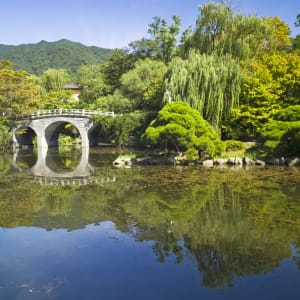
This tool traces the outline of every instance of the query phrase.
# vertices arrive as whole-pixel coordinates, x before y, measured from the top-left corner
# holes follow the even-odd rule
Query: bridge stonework
[[[101,177],[93,176],[95,170],[93,166],[89,163],[89,148],[82,148],[80,160],[74,169],[62,172],[51,168],[51,164],[53,167],[53,161],[50,160],[52,156],[48,148],[43,148],[39,147],[37,153],[37,159],[34,165],[28,168],[23,168],[24,164],[20,163],[22,167],[19,167],[18,162],[18,158],[21,153],[22,149],[17,149],[14,151],[12,159],[13,163],[13,167],[15,171],[22,172],[33,175],[33,178],[42,185],[60,185],[64,186],[73,185],[85,185],[95,183],[112,183],[116,182],[116,177],[107,177],[109,176]]]
[[[29,116],[23,118],[13,125],[10,130],[12,134],[12,147],[19,147],[32,145],[32,138],[35,134],[37,138],[37,146],[45,148],[58,146],[58,138],[61,128],[66,124],[72,124],[78,131],[81,137],[81,143],[82,147],[88,147],[95,142],[90,139],[90,133],[95,126],[95,122],[89,117],[92,115],[96,115],[115,116],[115,114],[111,112],[100,112],[81,110],[58,109],[58,110],[39,111]],[[18,134],[19,129],[27,129],[27,134]]]

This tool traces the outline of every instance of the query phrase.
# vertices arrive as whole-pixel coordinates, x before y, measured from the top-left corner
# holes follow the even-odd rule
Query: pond
[[[91,148],[88,152],[51,150],[40,153],[30,150],[23,150],[13,154],[2,153],[0,157],[0,299],[53,299],[57,300],[96,299],[251,299],[300,299],[300,169],[284,167],[244,168],[205,168],[197,165],[180,167],[170,166],[149,166],[126,168],[115,168],[112,163],[119,153],[110,150]]]

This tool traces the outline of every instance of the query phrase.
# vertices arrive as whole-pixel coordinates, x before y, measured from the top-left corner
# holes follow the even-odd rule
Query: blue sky
[[[182,20],[182,31],[190,25],[194,26],[198,13],[198,6],[208,2],[204,0],[85,0],[2,0],[0,4],[0,44],[15,45],[27,43],[36,43],[42,40],[51,41],[56,41],[63,38],[89,45],[93,45],[106,48],[119,48],[126,47],[130,42],[147,36],[148,25],[153,21],[153,16],[160,16],[170,23],[172,15],[178,15]],[[300,28],[295,28],[294,24],[297,15],[300,11],[300,0],[228,0],[235,10],[247,14],[255,14],[262,17],[269,16],[278,16],[290,26],[293,36],[300,33]]]

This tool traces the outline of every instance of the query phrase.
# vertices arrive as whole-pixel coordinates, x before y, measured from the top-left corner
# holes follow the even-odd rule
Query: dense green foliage
[[[34,110],[38,107],[38,103],[40,99],[40,94],[41,88],[36,82],[35,78],[26,72],[21,70],[15,71],[12,64],[7,63],[3,62],[5,63],[0,64],[0,110],[1,114],[5,114],[7,116],[16,116]]]
[[[122,145],[140,145],[140,141],[145,142],[141,137],[150,122],[168,102],[185,102],[198,111],[204,120],[208,121],[223,139],[256,140],[266,133],[265,125],[282,121],[278,118],[278,112],[299,104],[300,94],[300,68],[299,35],[291,39],[289,26],[276,16],[263,18],[238,12],[225,2],[218,3],[209,2],[199,7],[199,15],[194,28],[190,27],[179,37],[181,21],[179,16],[173,16],[171,24],[157,15],[149,26],[148,33],[150,37],[131,42],[126,49],[108,50],[85,46],[65,40],[54,43],[41,42],[37,45],[0,46],[0,111],[8,115],[15,115],[41,108],[81,108],[115,112],[121,115],[106,125],[109,131],[98,132],[105,140]],[[190,157],[195,157],[196,151],[200,151],[198,142],[177,141],[175,148],[185,149]],[[64,90],[65,83],[75,83],[81,90],[79,102],[72,98],[72,94]],[[23,68],[40,76],[34,76],[24,71],[15,70],[10,62],[6,61],[1,62],[1,58],[10,58],[16,65],[16,69]],[[21,63],[10,57],[19,58],[15,51],[22,51]],[[26,60],[28,54],[30,67],[21,64]],[[162,134],[157,141],[151,145],[159,146]],[[293,149],[287,152],[283,149],[280,153],[296,153]],[[294,25],[299,27],[299,13]],[[3,51],[12,56],[1,56]],[[124,133],[121,127],[124,121]],[[194,126],[185,124],[185,128]],[[140,114],[148,117],[139,118]],[[290,143],[290,147],[296,146]]]
[[[62,69],[46,69],[48,70],[44,71],[41,77],[41,83],[43,87],[46,91],[56,91],[61,90],[63,89],[65,84],[69,82],[70,82],[70,78],[66,70]]]
[[[240,100],[240,106],[233,110],[229,127],[233,130],[229,135],[233,138],[241,138],[243,139],[256,138],[264,124],[273,118],[278,111],[288,106],[298,104],[300,97],[300,57],[295,53],[288,53],[281,51],[276,51],[261,55],[255,59],[253,59],[244,64],[244,80],[241,87]]]
[[[300,34],[297,34],[295,38],[292,39],[292,41],[293,49],[297,51],[299,54],[300,52]],[[295,27],[300,27],[300,13],[298,13],[296,19],[295,24],[294,22]]]
[[[196,149],[201,158],[206,156],[213,157],[224,149],[223,144],[219,138],[217,133],[209,123],[203,119],[198,111],[190,107],[189,104],[182,102],[173,102],[164,106],[162,110],[159,112],[157,117],[150,125],[145,132],[143,139],[151,145],[156,145],[158,144],[166,149],[169,147],[174,149],[178,152],[188,150],[189,155],[194,156],[195,150],[190,149]]]
[[[299,121],[300,119],[300,105],[293,105],[295,106],[290,106],[285,109],[279,111],[274,117],[275,120],[282,121]]]
[[[105,83],[111,87],[111,91],[114,91],[119,88],[121,84],[120,80],[122,75],[134,68],[134,65],[136,61],[140,59],[138,55],[134,54],[134,55],[129,53],[126,51],[120,49],[116,49],[114,50],[113,50],[112,54],[109,60],[104,65],[103,74],[104,72]]]
[[[146,58],[148,59],[136,61],[134,68],[121,76],[121,84],[120,89],[123,95],[129,98],[132,103],[133,110],[148,108],[149,109],[159,109],[162,105],[163,94],[164,92],[162,89],[164,78],[167,68],[164,63]]]
[[[173,101],[183,101],[189,103],[194,108],[198,110],[204,118],[217,128],[219,128],[223,120],[229,117],[232,108],[238,104],[239,100],[239,95],[242,76],[239,65],[230,56],[202,55],[192,50],[186,60],[177,58],[172,61],[171,70],[168,81],[166,85],[169,91]]]
[[[236,140],[226,140],[225,142],[224,140],[225,146],[225,150],[228,151],[236,151],[245,149],[245,144],[243,142]]]
[[[201,52],[199,53],[214,54],[221,56],[228,54],[239,59],[246,59],[254,56],[260,47],[266,47],[265,43],[270,43],[270,36],[271,30],[270,22],[264,19],[252,15],[248,16],[241,14],[242,13],[235,14],[232,7],[224,3],[218,4],[210,2],[199,7],[199,16],[196,21],[196,26],[194,30],[186,34],[182,46],[185,53],[189,52],[191,48],[199,50]]]
[[[10,139],[10,135],[7,129],[7,125],[6,127],[4,123],[3,125],[3,120],[0,120],[0,150],[4,150],[9,144]]]
[[[102,116],[97,116],[93,119],[100,124],[100,128],[99,132],[103,141],[113,144],[117,146],[135,146],[139,145],[140,141],[140,135],[144,132],[146,127],[150,121],[153,117],[151,112],[147,113],[129,114],[119,115],[113,118]]]
[[[274,119],[267,123],[262,129],[262,139],[265,150],[268,155],[274,155],[278,156],[282,155],[295,156],[300,156],[300,105],[296,105],[294,106],[290,106],[282,110],[275,115]]]
[[[149,25],[148,33],[151,35],[151,39],[144,39],[137,41],[135,41],[129,44],[130,49],[140,58],[146,58],[144,57],[152,58],[163,61],[167,65],[176,54],[177,50],[177,37],[179,33],[180,29],[181,19],[177,16],[172,16],[173,24],[168,25],[166,21],[160,17],[154,17],[154,22]]]
[[[110,89],[109,85],[105,84],[105,77],[103,73],[103,65],[97,64],[90,64],[88,65],[83,65],[78,68],[76,72],[76,81],[81,89],[81,93],[80,97],[83,102],[87,104],[94,103],[100,96],[107,95]]]
[[[93,46],[88,47],[81,44],[64,39],[56,42],[50,42],[42,41],[36,44],[27,44],[16,46],[4,45],[0,45],[0,60],[7,60],[11,61],[15,64],[17,69],[21,69],[33,74],[39,75],[49,68],[63,68],[73,72],[80,66],[84,64],[100,64],[106,62],[109,58],[113,50]]]
[[[104,69],[104,79],[98,78],[97,82],[99,87],[97,90],[100,94],[102,90],[102,95],[98,95],[99,97],[89,105],[90,108],[116,112],[117,113],[123,113],[145,111],[157,111],[162,107],[164,90],[163,88],[165,75],[167,71],[167,67],[163,62],[154,60],[149,58],[137,60],[127,72],[120,74],[120,78],[118,80],[118,88],[114,89],[109,85],[105,75],[107,71],[105,64]],[[91,92],[92,88],[88,88]]]
[[[72,92],[65,90],[58,90],[56,91],[50,91],[46,93],[43,94],[42,97],[41,101],[39,103],[39,109],[51,109],[64,108],[68,109],[72,108],[76,108],[76,107],[72,101],[70,100],[72,96]]]

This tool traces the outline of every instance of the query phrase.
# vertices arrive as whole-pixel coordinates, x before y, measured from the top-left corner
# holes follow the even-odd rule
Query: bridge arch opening
[[[32,148],[18,148],[13,154],[13,168],[15,168],[18,170],[29,170],[37,163],[38,155],[36,149]]]
[[[19,128],[14,132],[15,143],[21,148],[32,148],[37,144],[36,137],[37,139],[37,135],[36,133],[31,127],[24,126]]]
[[[53,123],[52,123],[46,128],[45,132],[45,136],[47,143],[48,147],[55,147],[80,144],[82,139],[79,131],[77,127],[73,124],[69,122],[63,121],[58,121]]]
[[[36,177],[43,178],[69,179],[74,178],[85,178],[90,176],[93,169],[89,164],[89,149],[87,148],[76,149],[76,148],[69,149],[51,148],[41,147],[36,149],[38,153],[37,157],[38,157],[36,164],[32,167],[30,171],[32,175]]]
[[[45,165],[49,170],[53,172],[53,174],[67,174],[74,171],[79,166],[80,162],[82,159],[82,152],[78,149],[73,149],[72,151],[68,151],[60,150],[57,148],[51,148],[47,150],[45,161]]]
[[[93,146],[97,146],[98,144],[103,138],[101,135],[101,125],[97,123],[95,125],[91,127],[89,131],[88,130],[89,145],[93,147]]]

